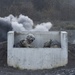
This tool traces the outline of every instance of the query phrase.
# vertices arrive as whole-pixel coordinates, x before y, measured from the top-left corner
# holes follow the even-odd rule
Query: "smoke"
[[[24,24],[23,25],[26,30],[31,30],[33,27],[33,21],[27,16],[25,16],[21,14],[18,19],[18,23]]]
[[[19,32],[27,30],[22,26],[24,25],[17,23],[19,22],[12,22],[11,24],[14,31]]]
[[[6,38],[7,36],[7,32],[12,30],[17,32],[26,31],[49,31],[50,30],[52,26],[51,22],[44,23],[38,24],[34,27],[36,28],[33,28],[34,24],[32,19],[31,19],[27,16],[22,15],[22,14],[18,16],[20,17],[16,17],[11,14],[9,16],[5,17],[0,17],[0,34],[1,38],[0,36],[0,42],[1,41],[8,39]],[[3,40],[1,40],[2,39],[3,37]]]
[[[14,17],[11,13],[10,15],[4,18],[6,20],[11,23],[12,22],[17,21],[17,17]]]
[[[49,31],[49,30],[52,26],[51,22],[46,22],[48,23],[43,23],[36,25],[36,28],[35,26],[34,31]]]
[[[5,41],[6,41],[7,37],[7,32],[12,30],[11,22],[10,24],[6,19],[0,18],[0,42]]]

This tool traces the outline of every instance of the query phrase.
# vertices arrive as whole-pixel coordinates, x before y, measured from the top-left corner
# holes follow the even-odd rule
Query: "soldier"
[[[49,41],[45,43],[44,42],[44,47],[48,47],[51,48],[49,47],[54,48],[60,48],[61,46],[61,45],[57,40],[53,40],[49,39],[51,40]]]
[[[51,40],[44,43],[44,47],[51,47],[52,40],[50,39]]]
[[[32,43],[35,39],[35,38],[33,34],[28,34],[25,40],[21,40],[21,41],[14,45],[14,47],[27,47],[32,48],[31,42]]]
[[[53,40],[51,44],[51,47],[54,48],[60,48],[61,46],[60,42],[56,41],[58,40]]]

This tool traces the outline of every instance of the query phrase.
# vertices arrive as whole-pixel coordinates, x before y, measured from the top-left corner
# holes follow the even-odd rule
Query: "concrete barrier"
[[[58,31],[44,32],[23,32],[15,35],[13,31],[9,31],[11,32],[8,32],[8,42],[7,57],[7,62],[8,66],[12,66],[16,68],[22,69],[26,69],[30,70],[29,69],[33,70],[42,69],[49,69],[58,67],[63,66],[65,66],[68,62],[68,51],[67,36],[67,32],[63,31],[59,32]],[[34,35],[36,39],[36,40],[31,44],[35,46],[35,48],[15,48],[13,47],[14,43],[16,43],[22,39],[25,39],[27,35],[28,34],[30,33],[34,34]],[[49,39],[55,40],[59,40],[57,41],[61,42],[61,48],[43,48],[43,46],[46,41],[51,40]]]

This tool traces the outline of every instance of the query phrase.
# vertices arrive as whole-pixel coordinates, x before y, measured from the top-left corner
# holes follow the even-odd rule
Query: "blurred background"
[[[10,14],[14,14],[12,15],[17,16],[21,14],[26,15],[32,19],[33,19],[33,20],[35,23],[36,25],[36,23],[45,22],[49,21],[53,23],[54,27],[53,29],[58,29],[56,30],[63,29],[63,28],[70,29],[75,29],[75,21],[74,23],[75,19],[75,0],[0,0],[0,15],[1,17],[8,16]],[[60,27],[61,25],[61,28]]]
[[[0,0],[0,15],[1,17],[6,16],[10,15],[8,14],[13,14],[14,16],[18,16],[20,14],[26,15],[33,19],[35,21],[41,21],[45,20],[46,21],[51,20],[55,20],[70,21],[74,21],[75,19],[75,0]]]

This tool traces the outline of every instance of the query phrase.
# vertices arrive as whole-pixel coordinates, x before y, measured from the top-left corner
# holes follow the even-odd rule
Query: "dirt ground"
[[[6,61],[7,63],[6,59],[7,61],[7,42],[4,42],[0,43],[0,75],[75,75],[75,44],[70,44],[69,42],[69,49],[68,54],[69,52],[68,60],[68,64],[66,66],[58,68],[53,69],[49,70],[51,69],[45,70],[38,70],[34,71],[30,70],[21,70],[15,69],[11,67],[8,67]]]

